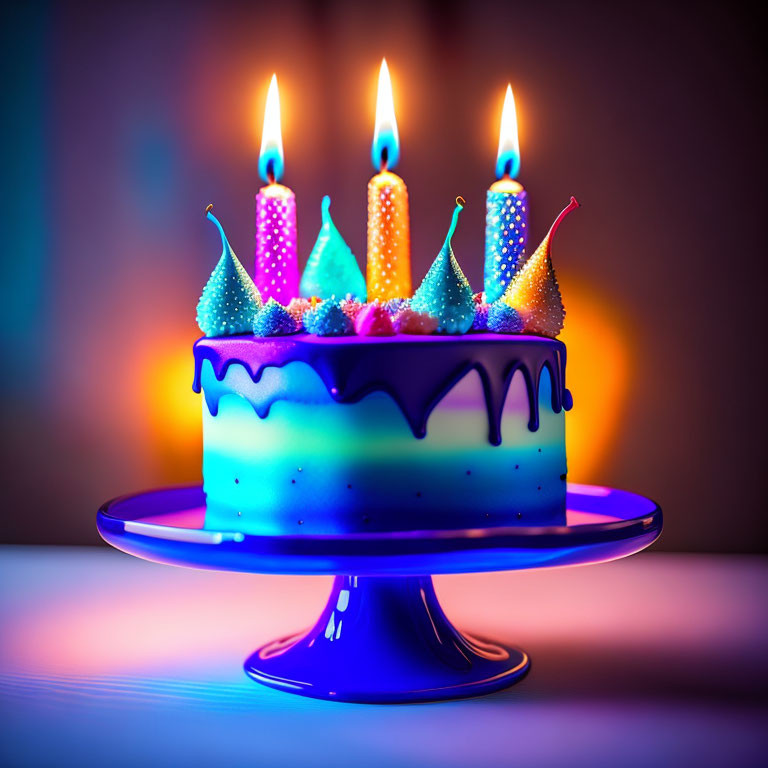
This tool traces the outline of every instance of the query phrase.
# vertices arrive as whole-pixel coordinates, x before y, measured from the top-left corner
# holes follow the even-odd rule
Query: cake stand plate
[[[436,700],[478,695],[505,687],[524,677],[529,667],[528,655],[515,648],[463,634],[454,628],[441,609],[432,584],[431,574],[527,569],[595,563],[625,557],[650,545],[662,531],[662,513],[656,503],[635,494],[602,487],[568,484],[567,525],[551,527],[505,527],[317,536],[287,535],[266,536],[204,529],[205,499],[201,486],[157,490],[118,498],[104,504],[97,514],[98,530],[106,542],[130,554],[164,564],[207,569],[260,573],[336,575],[331,595],[318,621],[307,631],[274,641],[258,649],[245,662],[245,671],[257,681],[271,687],[316,698],[367,703],[387,703]]]

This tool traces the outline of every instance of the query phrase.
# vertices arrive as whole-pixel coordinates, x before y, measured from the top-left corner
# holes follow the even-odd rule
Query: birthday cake
[[[383,291],[387,279],[372,279],[370,257],[367,282],[332,221],[327,197],[323,202],[323,226],[300,282],[283,282],[283,269],[258,270],[255,283],[237,258],[209,205],[207,216],[219,229],[224,251],[198,303],[198,322],[205,336],[194,344],[195,390],[203,393],[203,469],[207,528],[257,534],[331,534],[565,524],[566,470],[564,411],[572,404],[565,382],[566,347],[558,338],[565,314],[550,256],[552,236],[565,215],[579,204],[572,198],[539,246],[528,258],[520,248],[507,273],[486,269],[486,290],[474,295],[452,250],[451,241],[464,200],[458,198],[448,235],[433,264],[412,296],[369,295],[374,282]],[[263,209],[256,214],[276,219],[284,210]],[[274,298],[277,279],[281,297],[293,294],[284,304]],[[498,296],[490,302],[489,278]],[[284,241],[275,238],[285,259]]]

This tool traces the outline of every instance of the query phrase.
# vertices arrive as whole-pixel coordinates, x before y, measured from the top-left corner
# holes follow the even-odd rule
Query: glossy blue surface
[[[652,543],[662,530],[661,509],[650,499],[628,492],[594,486],[570,486],[567,495],[567,525],[546,527],[506,527],[336,535],[252,535],[231,531],[203,530],[206,512],[204,495],[201,486],[157,490],[121,497],[106,503],[96,515],[99,533],[110,544],[130,554],[156,562],[187,567],[259,573],[304,574],[411,575],[508,570],[602,562],[635,553]]]
[[[635,494],[593,486],[569,486],[567,526],[418,531],[322,536],[255,536],[236,531],[205,530],[205,498],[200,486],[146,492],[113,500],[98,510],[98,528],[105,541],[128,553],[156,562],[199,568],[250,572],[338,574],[333,591],[319,620],[309,631],[278,640],[258,649],[245,663],[246,672],[259,683],[297,694],[338,701],[381,703],[438,700],[483,694],[513,684],[526,673],[530,661],[524,652],[460,634],[442,613],[428,574],[521,569],[591,563],[619,558],[641,550],[657,538],[662,528],[661,510],[654,502]]]

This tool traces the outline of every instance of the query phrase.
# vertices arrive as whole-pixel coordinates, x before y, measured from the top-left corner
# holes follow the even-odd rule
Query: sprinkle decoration
[[[489,304],[485,303],[477,303],[476,301],[474,308],[474,315],[472,327],[472,330],[479,331],[487,330],[488,326]]]
[[[394,298],[385,302],[383,306],[390,315],[394,317],[400,311],[410,306],[410,299],[406,298]]]
[[[296,322],[299,329],[303,329],[303,320],[302,320],[304,313],[311,308],[311,303],[308,299],[296,297],[291,300],[286,307],[286,310]]]
[[[524,329],[524,325],[523,320],[518,311],[501,301],[497,301],[490,305],[487,311],[486,322],[487,329],[493,332],[503,334],[520,334]]]
[[[357,316],[362,309],[364,305],[355,299],[347,298],[340,301],[340,306],[343,312],[354,322]]]
[[[373,302],[364,306],[357,315],[354,322],[355,332],[361,336],[390,336],[395,334],[395,332],[391,318],[385,307],[377,302]]]
[[[449,230],[443,246],[411,301],[411,307],[414,311],[426,313],[438,319],[437,333],[454,334],[464,334],[471,328],[474,318],[474,302],[471,288],[456,259],[451,246],[451,240],[457,224],[458,216],[465,204],[464,198],[458,197]]]
[[[316,296],[321,299],[340,298],[350,296],[364,302],[367,294],[365,279],[351,250],[339,232],[330,215],[330,196],[324,196],[322,202],[322,222],[320,231],[301,278],[299,292],[302,297]]]
[[[280,304],[271,297],[268,302],[260,309],[256,316],[253,327],[254,336],[263,337],[289,335],[298,332],[299,326],[293,316]]]
[[[557,217],[543,241],[519,271],[507,288],[500,301],[518,311],[523,319],[525,332],[548,337],[555,338],[563,328],[565,312],[556,276],[551,260],[551,246],[552,240],[559,226],[567,215],[580,205],[572,196],[570,202]]]
[[[320,336],[340,336],[352,334],[353,328],[353,323],[341,308],[340,302],[334,299],[321,302],[311,309],[304,313],[303,318],[304,327],[310,333]]]
[[[206,208],[206,216],[218,229],[222,242],[222,254],[201,294],[197,307],[197,324],[206,337],[224,336],[251,332],[256,315],[262,305],[261,297],[252,280],[236,256],[227,239],[222,226],[218,220],[212,213],[212,204]]]

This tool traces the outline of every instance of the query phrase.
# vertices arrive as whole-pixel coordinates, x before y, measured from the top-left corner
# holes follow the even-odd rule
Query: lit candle
[[[522,263],[527,240],[527,196],[523,187],[515,178],[520,168],[520,158],[516,112],[512,89],[508,84],[502,114],[496,168],[497,181],[487,191],[487,206],[485,244],[484,288],[487,302],[491,303],[500,297]]]
[[[298,293],[298,283],[296,203],[293,191],[279,183],[284,171],[284,159],[281,130],[279,96],[276,75],[273,75],[269,88],[265,109],[259,165],[259,174],[268,185],[261,188],[256,196],[256,212],[255,283],[264,301],[272,298],[286,306]]]
[[[399,139],[395,115],[391,82],[386,60],[382,60],[379,76],[375,129],[372,147],[372,159],[374,167],[381,170],[368,183],[367,274],[367,293],[369,301],[411,297],[410,236],[408,193],[404,181],[390,170],[394,168],[399,158]]]

